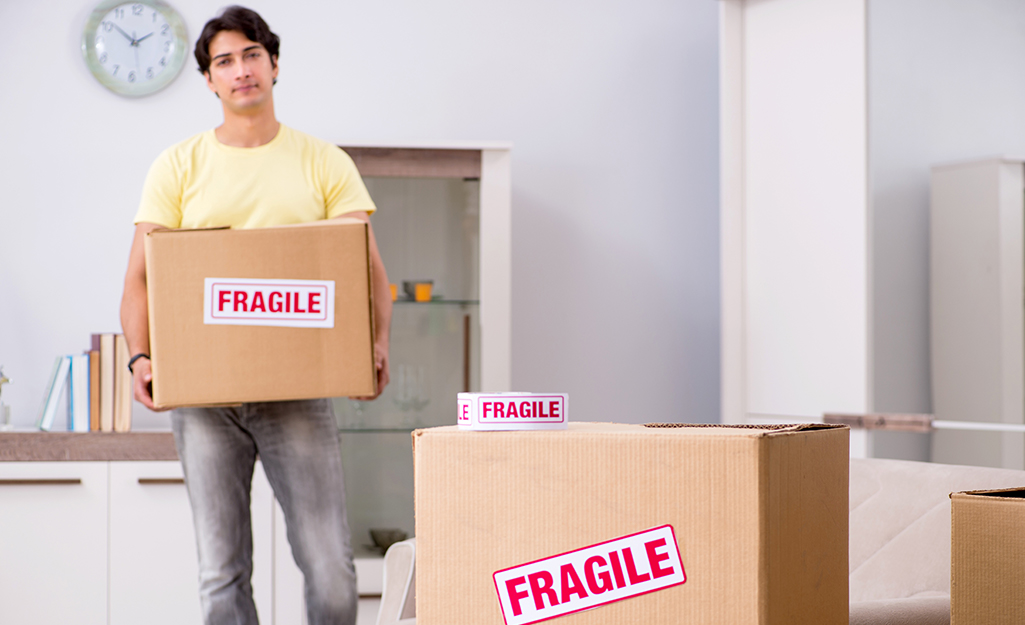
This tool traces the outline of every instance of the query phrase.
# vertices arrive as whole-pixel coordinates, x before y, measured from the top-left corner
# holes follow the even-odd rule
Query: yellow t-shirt
[[[352,160],[344,151],[329,143],[289,128],[282,124],[275,138],[264,145],[252,149],[222,145],[211,130],[196,135],[165,150],[152,165],[146,178],[139,208],[134,221],[153,223],[170,228],[198,228],[224,226],[244,229],[292,224],[331,218],[353,211],[373,212],[375,207]]]

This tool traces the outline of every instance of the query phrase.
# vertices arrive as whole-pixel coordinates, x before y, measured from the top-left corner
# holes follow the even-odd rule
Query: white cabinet
[[[110,625],[198,623],[202,621],[198,595],[196,547],[191,515],[180,464],[176,462],[111,462],[110,467],[110,538],[109,561]]]
[[[937,419],[1017,424],[1025,423],[1025,307],[1022,302],[1025,291],[1025,215],[1025,163],[1020,159],[993,158],[934,166],[931,175],[930,242],[931,353],[933,411]],[[936,462],[1025,469],[1025,438],[1021,434],[976,431],[938,430],[932,436],[932,459]]]
[[[202,621],[198,594],[198,569],[192,517],[179,461],[99,461],[95,462],[0,462],[0,623],[72,623],[84,625],[117,625],[198,623]],[[303,622],[302,577],[291,558],[282,522],[275,537],[273,511],[276,505],[262,466],[258,462],[254,473],[251,502],[254,551],[253,594],[262,623],[297,625]],[[282,585],[274,602],[275,563],[282,567]],[[295,606],[286,616],[284,606]]]
[[[74,623],[82,625],[106,624],[107,596],[106,592],[107,516],[107,462],[42,462],[34,463],[0,462],[0,623]]]

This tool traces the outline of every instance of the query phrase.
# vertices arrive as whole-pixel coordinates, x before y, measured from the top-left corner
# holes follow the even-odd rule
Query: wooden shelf
[[[167,432],[89,433],[52,432],[0,432],[0,462],[15,461],[178,461],[172,433]]]

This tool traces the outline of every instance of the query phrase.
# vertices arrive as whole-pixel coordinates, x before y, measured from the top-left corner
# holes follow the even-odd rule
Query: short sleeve
[[[321,159],[323,170],[321,180],[325,202],[326,218],[332,218],[352,212],[363,211],[371,214],[376,208],[351,157],[341,149],[330,145]]]
[[[136,224],[143,222],[154,223],[169,228],[179,228],[182,220],[182,182],[180,168],[176,166],[170,149],[160,154],[151,166],[144,183],[140,205],[134,220]]]

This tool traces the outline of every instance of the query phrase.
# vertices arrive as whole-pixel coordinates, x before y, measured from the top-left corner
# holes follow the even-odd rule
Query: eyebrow
[[[262,47],[259,45],[255,45],[244,48],[242,51],[243,54],[249,51],[256,49],[260,49]],[[231,56],[234,53],[228,52],[230,53],[224,53],[213,57],[212,61],[225,57]]]

